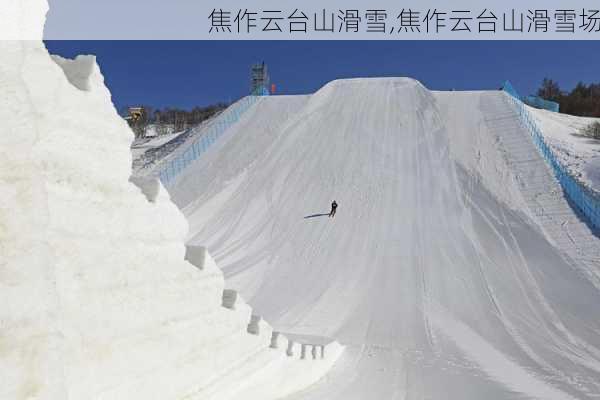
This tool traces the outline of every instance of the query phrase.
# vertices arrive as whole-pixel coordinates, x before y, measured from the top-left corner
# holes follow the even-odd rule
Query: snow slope
[[[234,292],[224,290],[224,277],[204,247],[183,245],[188,225],[159,182],[135,178],[130,181],[132,132],[116,112],[93,56],[81,56],[71,60],[50,56],[41,41],[1,41],[0,50],[0,274],[0,399],[157,399],[274,399],[296,391],[318,380],[331,367],[343,349],[332,339],[278,334]]]
[[[584,136],[581,131],[591,123],[600,120],[596,118],[579,117],[565,114],[555,113],[528,107],[529,111],[534,115],[548,143],[559,158],[561,164],[567,168],[573,176],[596,191],[600,191],[600,141]]]
[[[142,157],[144,153],[150,150],[158,148],[169,142],[184,133],[183,130],[182,132],[178,132],[161,135],[148,135],[144,138],[140,139],[136,139],[132,144],[131,151],[132,149],[132,154],[135,164],[135,159]],[[154,132],[156,130],[152,127]]]
[[[552,211],[553,201],[538,204],[534,200],[547,193],[563,197],[538,154],[509,146],[511,140],[528,140],[503,92],[431,92],[414,80],[402,78],[335,80],[310,96],[269,97],[252,107],[219,144],[186,169],[169,192],[190,222],[189,242],[206,245],[225,272],[228,286],[237,289],[278,329],[301,334],[312,333],[336,338],[348,347],[327,378],[292,399],[592,399],[600,397],[600,288],[597,284],[599,265],[597,258],[584,265],[570,254],[598,250],[597,238],[582,230],[590,246],[570,251],[557,238],[570,228]],[[325,216],[333,199],[340,203],[334,220]],[[563,218],[577,218],[571,210],[559,208]]]

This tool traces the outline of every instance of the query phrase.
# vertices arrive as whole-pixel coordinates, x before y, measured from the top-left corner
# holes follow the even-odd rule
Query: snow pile
[[[47,0],[3,0],[0,9],[0,40],[40,40],[42,39],[46,13],[48,9],[48,5]]]
[[[600,141],[583,135],[583,130],[592,123],[600,120],[596,118],[580,117],[564,114],[555,113],[528,107],[529,112],[533,114],[546,140],[561,163],[572,175],[584,184],[600,192]]]
[[[515,397],[537,399],[594,399],[600,392],[600,325],[596,310],[600,300],[599,240],[574,222],[578,217],[570,208],[502,91],[433,93],[414,80],[405,78],[335,80],[311,96],[273,96],[253,106],[210,150],[187,168],[169,190],[174,201],[182,208],[190,223],[189,243],[206,245],[225,272],[229,289],[238,290],[277,329],[302,335],[312,333],[339,339],[346,347],[344,356],[320,384],[289,398],[349,400],[418,398],[439,399],[502,399]],[[340,204],[334,219],[326,217],[333,198]],[[568,241],[587,244],[566,249]]]
[[[278,348],[270,328],[240,299],[231,311],[221,306],[225,279],[205,250],[187,250],[183,243],[188,224],[158,182],[133,180],[141,189],[129,181],[131,170],[130,144],[134,136],[125,122],[116,113],[93,56],[67,60],[49,55],[42,42],[0,42],[1,92],[7,94],[0,99],[0,259],[0,399],[185,399],[276,398],[304,387],[320,378],[339,356],[342,347],[331,341],[322,348],[309,341],[288,341],[282,334]],[[307,357],[306,349],[323,351],[323,357]],[[186,253],[194,265],[184,260]]]
[[[81,90],[87,91],[91,90],[90,79],[94,71],[96,64],[95,56],[89,55],[79,55],[73,60],[67,59],[53,54],[52,58],[63,70],[67,79],[72,85]]]

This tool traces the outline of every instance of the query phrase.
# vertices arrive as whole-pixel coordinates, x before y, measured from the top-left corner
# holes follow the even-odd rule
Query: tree
[[[137,138],[143,138],[146,133],[146,128],[150,125],[154,125],[154,129],[159,135],[183,130],[201,123],[227,107],[226,103],[219,103],[203,107],[194,107],[191,111],[168,107],[161,109],[154,109],[149,106],[141,106],[142,112],[139,118],[134,120],[130,119],[128,121]]]
[[[541,86],[538,90],[537,95],[542,98],[547,100],[556,101],[559,99],[561,93],[560,88],[557,82],[553,81],[552,79],[544,78]]]
[[[557,101],[560,105],[560,109],[563,113],[581,116],[600,117],[600,84],[594,83],[587,85],[582,82],[578,82],[576,86],[569,92],[561,92],[557,82],[545,77],[541,86],[537,92],[538,96],[548,100]]]

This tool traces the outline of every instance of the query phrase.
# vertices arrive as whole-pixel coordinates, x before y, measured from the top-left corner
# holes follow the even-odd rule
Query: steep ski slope
[[[533,216],[487,122],[499,117],[512,118],[497,100],[502,92],[432,93],[414,80],[397,78],[334,81],[289,109],[290,98],[268,98],[269,112],[257,113],[237,124],[235,132],[206,158],[189,168],[170,192],[191,223],[190,242],[206,244],[226,274],[229,286],[237,288],[277,328],[299,333],[312,333],[335,337],[348,348],[327,379],[293,399],[479,399],[484,398],[590,399],[600,397],[600,292],[553,245]],[[324,216],[334,198],[340,204],[335,220]]]

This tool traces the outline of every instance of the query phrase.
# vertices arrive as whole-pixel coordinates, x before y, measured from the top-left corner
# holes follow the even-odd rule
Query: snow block
[[[271,348],[276,349],[278,348],[278,343],[280,335],[280,333],[275,331],[271,333],[272,334],[270,346]]]
[[[226,289],[223,291],[222,300],[222,306],[228,309],[235,309],[235,305],[237,300],[238,295],[237,291],[230,289]]]
[[[186,247],[185,260],[189,262],[196,267],[201,270],[205,269],[205,264],[207,253],[206,248],[201,246],[195,246],[187,245]]]
[[[248,325],[247,329],[248,333],[255,335],[259,335],[260,333],[260,324],[262,320],[261,316],[256,315],[252,315],[251,318],[250,322]]]
[[[306,344],[301,344],[301,352],[300,359],[302,359],[302,360],[306,359],[307,346],[309,346]]]
[[[288,344],[286,350],[286,354],[289,358],[298,355],[300,360],[312,359],[313,360],[322,360],[329,359],[332,357],[337,358],[342,352],[344,347],[334,340],[326,337],[308,335],[286,334],[280,333],[280,336],[285,338]]]
[[[295,350],[297,350],[298,345],[292,340],[288,339],[288,343],[286,351],[286,355],[289,357],[293,357],[295,352]]]
[[[155,178],[137,177],[132,176],[129,180],[140,189],[148,201],[152,203],[156,202],[161,190],[161,185],[159,180]]]
[[[96,63],[96,57],[92,55],[80,55],[72,60],[61,57],[57,55],[51,55],[52,58],[57,65],[61,67],[68,81],[75,87],[80,90],[89,91],[93,88],[90,82],[90,77],[92,76]]]

